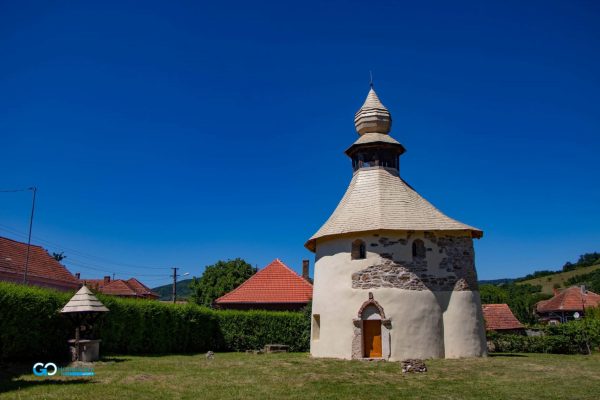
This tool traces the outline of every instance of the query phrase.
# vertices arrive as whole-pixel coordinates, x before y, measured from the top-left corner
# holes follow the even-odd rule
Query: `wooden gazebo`
[[[103,305],[85,285],[69,300],[69,302],[62,308],[61,312],[72,320],[76,327],[75,334],[75,339],[69,340],[71,351],[72,361],[83,361],[87,362],[94,361],[99,359],[99,345],[100,339],[92,339],[92,329],[94,324],[102,313],[108,312],[110,310]]]

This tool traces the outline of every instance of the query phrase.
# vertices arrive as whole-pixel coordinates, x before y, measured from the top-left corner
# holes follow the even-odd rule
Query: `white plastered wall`
[[[375,300],[383,307],[386,319],[391,320],[389,357],[392,361],[412,358],[471,357],[486,355],[485,334],[478,291],[455,291],[433,292],[429,290],[410,290],[391,288],[352,289],[352,274],[382,261],[381,253],[392,253],[395,260],[412,260],[412,239],[419,238],[425,241],[425,245],[433,250],[427,252],[428,269],[431,274],[442,274],[437,267],[444,257],[435,244],[424,238],[422,233],[416,232],[406,244],[398,243],[384,247],[378,241],[383,235],[392,239],[406,238],[406,234],[396,232],[390,235],[380,234],[350,235],[317,242],[313,299],[313,314],[320,314],[320,332],[318,340],[311,340],[311,355],[317,357],[327,357],[351,359],[354,330],[353,319],[360,318],[357,313],[363,303],[368,300],[368,293],[372,292]],[[357,238],[364,240],[367,246],[367,258],[360,260],[351,260],[351,242]],[[378,242],[376,248],[370,245]],[[454,233],[443,232],[446,236]]]

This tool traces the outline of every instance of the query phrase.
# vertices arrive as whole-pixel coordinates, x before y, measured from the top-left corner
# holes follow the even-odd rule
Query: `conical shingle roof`
[[[425,231],[469,231],[473,237],[479,238],[483,235],[482,231],[446,216],[421,196],[400,177],[396,170],[376,168],[363,168],[356,171],[344,196],[331,216],[319,230],[306,242],[305,247],[315,252],[317,239],[350,233],[385,230],[404,231],[410,230]]]
[[[315,252],[317,239],[352,233],[388,230],[389,231],[457,231],[468,232],[472,237],[479,238],[484,234],[481,230],[455,220],[445,215],[422,197],[400,177],[397,168],[382,166],[366,166],[359,164],[344,196],[331,216],[319,230],[306,242],[305,247]],[[377,148],[386,149],[393,148],[399,156],[405,151],[404,147],[388,134],[391,127],[391,115],[379,99],[372,87],[365,102],[355,117],[356,128],[361,136],[345,153],[351,157],[362,148]]]
[[[107,312],[110,310],[104,306],[85,285],[69,300],[69,302],[62,308],[61,313],[69,313],[92,312]]]

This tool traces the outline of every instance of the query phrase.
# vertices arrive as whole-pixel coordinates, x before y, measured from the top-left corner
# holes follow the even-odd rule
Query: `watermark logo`
[[[33,364],[33,375],[40,377],[45,377],[57,375],[63,376],[76,377],[89,377],[95,375],[93,368],[85,367],[70,367],[58,368],[56,364],[50,362],[45,364],[40,362]]]
[[[63,376],[67,376],[74,377],[72,376],[83,377],[90,377],[95,375],[93,368],[79,367],[67,367],[63,368],[60,368],[60,374]]]
[[[54,376],[58,371],[56,364],[52,363],[48,363],[44,365],[43,363],[36,363],[33,367],[33,371],[34,375],[39,376]]]

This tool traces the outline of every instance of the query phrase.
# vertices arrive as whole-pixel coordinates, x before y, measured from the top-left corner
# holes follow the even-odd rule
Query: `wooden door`
[[[381,320],[363,320],[363,330],[364,352],[364,356],[367,358],[378,358],[382,357],[381,323]]]

